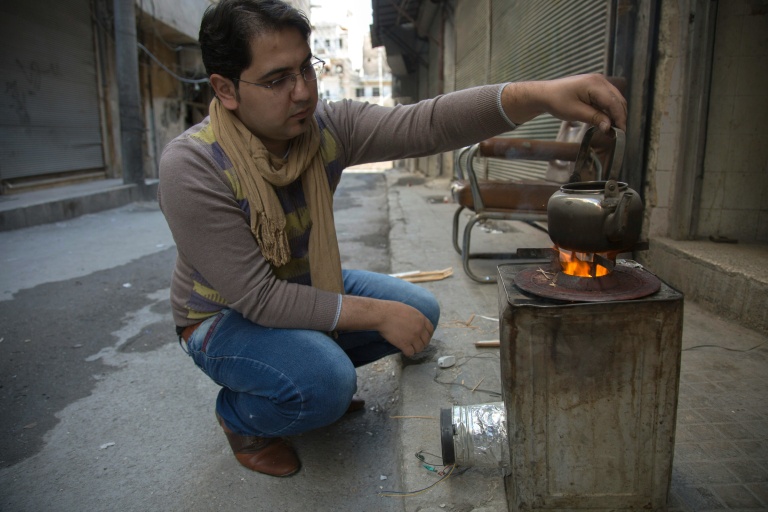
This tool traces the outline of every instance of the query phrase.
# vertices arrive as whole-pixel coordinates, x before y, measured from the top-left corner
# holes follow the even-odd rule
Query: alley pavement
[[[294,478],[276,479],[252,473],[237,465],[212,415],[216,387],[186,359],[174,340],[167,300],[168,278],[176,250],[155,203],[137,203],[73,220],[0,233],[0,348],[5,352],[0,398],[5,417],[0,420],[0,510],[194,510],[334,511],[483,512],[507,511],[504,479],[498,467],[459,467],[447,477],[441,476],[440,409],[500,401],[499,348],[475,348],[475,341],[499,340],[499,302],[497,285],[476,283],[466,276],[451,242],[451,224],[456,205],[450,201],[449,182],[391,170],[383,172],[350,172],[345,175],[336,197],[336,218],[344,266],[393,273],[453,269],[447,279],[421,283],[441,301],[441,319],[429,349],[411,360],[395,355],[359,371],[359,394],[368,401],[366,411],[294,440],[305,466]],[[751,330],[711,313],[692,302],[685,302],[676,439],[670,497],[671,511],[762,510],[768,507],[768,334]],[[475,229],[473,251],[551,246],[546,234],[523,223],[498,223]],[[454,356],[455,365],[441,369],[436,362],[443,356]],[[480,268],[494,273],[494,262],[473,262]]]

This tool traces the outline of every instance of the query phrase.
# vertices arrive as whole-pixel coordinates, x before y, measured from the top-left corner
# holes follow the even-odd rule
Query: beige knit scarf
[[[334,222],[332,195],[320,152],[320,132],[316,119],[309,119],[310,127],[306,132],[291,141],[291,148],[287,161],[271,154],[257,137],[253,135],[233,113],[222,106],[217,97],[210,104],[210,119],[215,138],[232,163],[245,196],[250,206],[250,226],[264,257],[277,268],[290,262],[290,248],[285,230],[286,222],[285,214],[273,187],[287,186],[300,177],[312,224],[309,242],[309,257],[310,271],[313,287],[338,293],[344,292],[339,251]]]

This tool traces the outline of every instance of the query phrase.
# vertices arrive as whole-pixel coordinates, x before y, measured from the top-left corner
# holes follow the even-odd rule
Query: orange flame
[[[575,253],[558,248],[560,264],[563,272],[566,274],[582,277],[599,277],[609,274],[608,269],[598,264],[592,263],[590,255],[583,253]],[[584,258],[579,258],[580,254]]]

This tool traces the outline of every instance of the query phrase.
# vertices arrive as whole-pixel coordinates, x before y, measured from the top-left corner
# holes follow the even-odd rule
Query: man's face
[[[281,157],[287,150],[289,141],[307,130],[318,100],[317,80],[306,82],[299,74],[292,89],[289,82],[287,89],[279,92],[247,83],[239,82],[238,106],[233,112],[252,133],[258,137],[269,151]],[[269,32],[255,38],[251,43],[252,64],[241,73],[240,80],[266,85],[289,74],[299,73],[301,69],[311,63],[312,55],[308,44],[297,29],[288,28],[277,32]]]

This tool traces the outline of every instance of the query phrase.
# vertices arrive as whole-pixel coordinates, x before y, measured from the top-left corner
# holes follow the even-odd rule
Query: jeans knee
[[[430,321],[434,327],[437,327],[440,316],[440,306],[438,301],[434,295],[426,290],[424,290],[422,295],[419,299],[418,305],[416,306]]]
[[[351,362],[347,360],[342,364],[338,363],[320,370],[322,377],[318,376],[313,392],[308,398],[307,411],[310,415],[316,416],[317,424],[329,424],[336,420],[344,414],[357,388],[357,375]]]
[[[335,392],[340,395],[340,400],[345,410],[357,389],[357,374],[354,366],[350,360],[349,364],[345,364],[343,370],[339,371],[336,380]]]
[[[351,361],[345,360],[343,364],[336,365],[335,371],[332,377],[332,381],[330,387],[336,392],[342,395],[343,401],[344,401],[348,398],[350,399],[357,389],[357,375],[354,367]]]

